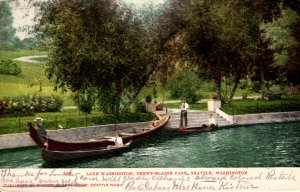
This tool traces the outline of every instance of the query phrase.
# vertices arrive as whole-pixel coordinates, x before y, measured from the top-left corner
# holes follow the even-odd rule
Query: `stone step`
[[[193,112],[188,112],[188,126],[200,126],[208,123],[208,119],[210,118],[210,114],[212,114],[216,121],[219,126],[226,126],[230,125],[230,122],[229,122],[222,117],[215,113],[203,111],[195,112],[195,111]],[[172,128],[176,128],[179,126],[180,122],[180,113],[176,112],[178,113],[173,113],[172,112],[171,117],[167,125],[167,127]]]
[[[228,123],[218,123],[219,128],[220,127],[224,127],[232,125],[231,124],[227,122]],[[178,128],[179,126],[179,124],[174,125],[170,126],[168,123],[166,126],[166,128]],[[196,127],[201,126],[204,124],[188,124],[189,127]]]
[[[208,122],[208,119],[202,119],[194,120],[188,119],[188,122]],[[173,120],[174,121],[169,121],[169,123],[177,123],[181,121],[179,119],[175,121]],[[224,119],[216,119],[217,122],[221,122],[225,121],[226,123],[226,120]]]
[[[197,120],[206,119],[206,120],[210,118],[208,117],[192,117],[188,116],[188,119],[195,120]],[[180,120],[180,117],[173,117],[173,115],[170,119],[170,121],[173,121]],[[213,117],[217,120],[219,119],[223,119],[223,118],[219,116],[217,116]]]
[[[192,112],[188,112],[188,116],[208,116],[211,114],[209,113],[200,113]],[[180,113],[172,113],[173,116],[180,116]]]
[[[209,117],[210,115],[210,113],[188,113],[188,117]],[[173,114],[172,112],[172,117],[180,117],[180,113]],[[219,116],[217,114],[213,114],[214,117]]]
[[[204,121],[210,119],[208,117],[206,118],[192,118],[188,117],[188,120],[191,121]],[[180,118],[171,118],[169,121],[171,122],[176,121],[180,121]],[[219,117],[214,117],[216,121],[217,120],[222,120],[225,118]]]
[[[197,126],[201,125],[200,126],[204,124],[207,124],[207,122],[188,122],[188,125],[191,126]],[[223,122],[217,122],[218,125],[230,125],[230,123],[226,121],[221,121]],[[179,123],[169,123],[168,126],[171,127],[176,127],[181,123],[177,122]]]
[[[196,121],[207,120],[210,118],[208,117],[189,117],[188,115],[188,120],[192,121]],[[176,118],[172,117],[171,117],[169,121],[173,122],[174,121],[180,121],[180,117],[174,117]],[[219,116],[217,117],[213,117],[217,120],[215,121],[219,120],[222,120],[223,118]]]

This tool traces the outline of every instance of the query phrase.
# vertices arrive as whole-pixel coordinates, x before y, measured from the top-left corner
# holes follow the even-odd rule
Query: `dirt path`
[[[33,59],[38,58],[44,58],[48,56],[46,55],[37,55],[35,56],[27,56],[15,58],[14,60],[26,62],[30,63],[39,64],[44,64],[44,62],[36,60]]]

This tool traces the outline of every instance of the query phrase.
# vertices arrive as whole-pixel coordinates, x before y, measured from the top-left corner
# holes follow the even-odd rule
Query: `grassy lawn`
[[[24,95],[40,94],[45,95],[59,95],[64,101],[64,106],[71,106],[75,105],[70,93],[69,92],[62,94],[53,90],[54,83],[48,80],[45,73],[45,64],[35,64],[18,61],[14,61],[22,68],[22,73],[16,76],[6,75],[0,75],[0,97],[10,97]],[[25,56],[40,55],[44,55],[47,53],[38,51],[30,50],[10,51],[4,50],[0,50],[0,59],[13,59],[19,57]],[[42,92],[40,92],[40,84],[42,88]]]
[[[234,101],[231,107],[225,104],[223,104],[221,110],[222,110],[228,114],[233,115],[251,114],[258,113],[282,112],[293,111],[300,111],[300,100],[296,99],[292,99],[270,100],[262,100],[246,99],[242,99],[244,100],[238,99],[240,100],[234,100]],[[207,103],[196,103],[194,104],[188,104],[190,105],[190,109],[195,110],[207,110]],[[180,103],[172,103],[168,104],[164,104],[164,107],[171,108],[175,108],[179,109],[180,105]]]
[[[36,50],[1,50],[0,48],[0,59],[14,59],[18,57],[27,56],[40,55],[44,55],[48,53],[46,52],[44,52]]]
[[[106,115],[101,112],[96,111],[91,114],[79,113],[77,109],[68,109],[70,110],[65,110],[61,112],[42,113],[38,113],[34,116],[22,117],[14,117],[0,118],[0,135],[5,134],[20,133],[28,132],[27,122],[32,122],[37,117],[41,117],[45,120],[43,124],[47,130],[54,130],[59,129],[58,125],[62,126],[65,129],[70,128],[91,126],[94,125],[99,125],[119,123],[123,123],[149,121],[153,119],[155,115],[149,114],[145,114],[141,113],[137,114],[133,114],[129,113],[121,115],[120,121],[116,121],[113,115]]]
[[[279,112],[296,111],[300,111],[300,100],[296,99],[291,99],[271,100],[264,100],[245,99],[241,100],[234,100],[234,101],[231,107],[227,105],[223,105],[221,109],[222,110],[228,114],[233,115],[251,114],[258,113]]]

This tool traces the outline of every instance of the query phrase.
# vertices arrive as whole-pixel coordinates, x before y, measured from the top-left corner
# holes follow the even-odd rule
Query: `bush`
[[[246,92],[242,94],[242,98],[245,99],[247,99],[248,95],[248,93]]]
[[[251,86],[252,90],[256,93],[259,93],[260,89],[260,83],[258,81],[254,81],[256,82],[253,82]]]
[[[9,59],[4,59],[6,60],[1,60],[0,63],[0,74],[9,75],[17,75],[21,73],[22,72],[21,67],[17,65],[17,63]]]
[[[138,101],[134,103],[135,107],[135,112],[140,113],[146,113],[147,112],[145,103],[141,101]]]
[[[60,111],[61,108],[63,104],[63,100],[58,96],[48,96],[35,95],[31,96],[31,99],[34,105],[33,104],[34,110],[34,112],[53,112]]]
[[[239,86],[241,90],[245,90],[246,89],[248,85],[247,84],[247,80],[242,79],[241,81],[240,79],[240,83]]]
[[[193,103],[201,99],[201,97],[197,92],[200,87],[200,82],[201,84],[199,77],[193,72],[188,70],[184,70],[176,74],[172,77],[168,83],[167,87],[170,91],[171,97],[179,99],[183,99],[184,98],[188,100],[188,102]]]
[[[27,116],[34,115],[35,112],[53,112],[60,111],[61,106],[62,108],[63,101],[60,97],[56,96],[48,96],[35,95],[31,96],[23,96],[8,98],[10,97],[5,97],[2,99],[0,99],[0,115],[3,116]]]
[[[12,98],[4,97],[1,101],[3,107],[1,107],[0,112],[1,115],[16,116],[29,116],[34,115],[34,109],[32,100],[27,96],[25,97],[14,97]]]
[[[120,116],[120,121],[123,122],[144,122],[152,120],[156,117],[155,114],[149,112],[145,113],[135,112],[129,112],[125,113],[122,113]]]
[[[91,112],[94,106],[95,102],[95,95],[93,93],[89,93],[85,94],[83,93],[79,93],[75,95],[74,98],[75,103],[79,106],[79,110],[85,113],[91,114]]]

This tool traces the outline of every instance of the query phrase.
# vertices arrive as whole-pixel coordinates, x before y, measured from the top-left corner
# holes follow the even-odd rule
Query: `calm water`
[[[241,126],[233,128],[222,129],[214,132],[208,133],[172,134],[160,134],[145,141],[132,145],[132,149],[119,156],[104,159],[100,159],[70,164],[59,164],[51,166],[44,163],[40,156],[40,151],[36,148],[30,148],[14,150],[4,150],[0,151],[0,168],[47,167],[63,167],[86,168],[115,168],[122,167],[129,168],[178,167],[182,168],[187,167],[300,167],[300,122],[293,122],[285,124],[269,124],[261,125]]]

